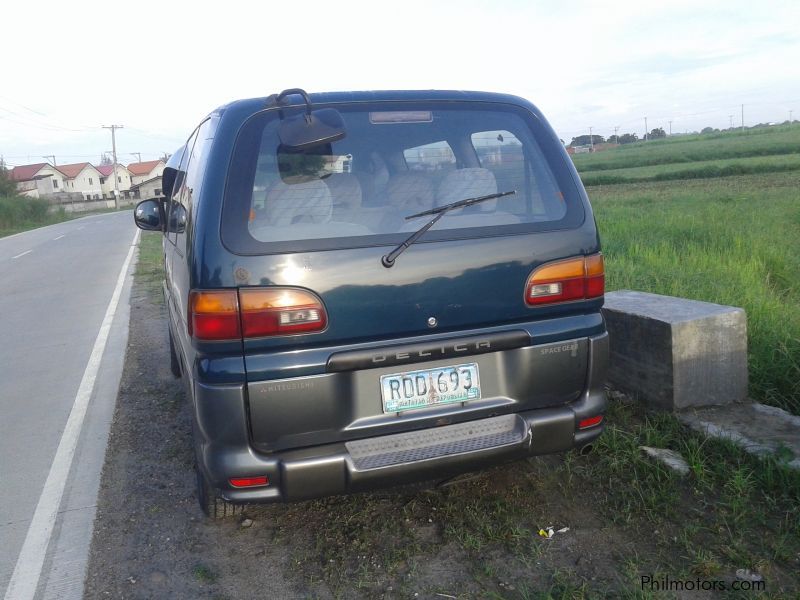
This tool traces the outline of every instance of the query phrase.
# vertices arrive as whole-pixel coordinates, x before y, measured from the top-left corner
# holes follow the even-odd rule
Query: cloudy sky
[[[741,124],[741,104],[746,125],[800,117],[800,1],[697,1],[545,2],[505,0],[445,2],[408,0],[389,4],[376,1],[212,2],[26,2],[10,0],[4,4],[0,49],[3,59],[0,92],[0,153],[10,165],[41,161],[43,155],[55,155],[58,164],[99,160],[101,153],[111,149],[110,133],[101,125],[124,124],[116,139],[119,159],[127,164],[138,151],[145,160],[175,149],[208,111],[233,99],[266,95],[292,86],[314,91],[362,89],[468,89],[514,93],[537,103],[565,141],[589,131],[607,136],[618,126],[621,132],[643,133],[645,115],[649,125],[679,132]]]

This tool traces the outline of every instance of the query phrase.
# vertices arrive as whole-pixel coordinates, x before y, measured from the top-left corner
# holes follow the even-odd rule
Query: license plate
[[[384,413],[393,413],[436,405],[464,402],[479,399],[481,396],[478,366],[475,362],[455,366],[405,372],[381,376],[380,381]]]

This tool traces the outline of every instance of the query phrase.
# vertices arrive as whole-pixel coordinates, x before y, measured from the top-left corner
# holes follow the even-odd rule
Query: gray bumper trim
[[[522,418],[517,415],[506,415],[477,421],[406,433],[384,436],[378,438],[346,442],[345,446],[357,470],[367,470],[393,465],[428,460],[443,456],[478,451],[490,448],[521,443],[528,434],[528,428]]]

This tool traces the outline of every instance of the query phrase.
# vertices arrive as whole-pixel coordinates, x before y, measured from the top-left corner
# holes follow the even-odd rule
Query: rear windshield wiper
[[[481,202],[510,195],[515,194],[517,190],[511,190],[478,197],[470,198],[454,202],[428,210],[404,217],[407,220],[429,215],[436,215],[432,219],[403,242],[390,252],[382,257],[381,261],[384,267],[388,268],[392,267],[397,257],[415,242],[437,222],[444,214],[453,209],[466,207]]]

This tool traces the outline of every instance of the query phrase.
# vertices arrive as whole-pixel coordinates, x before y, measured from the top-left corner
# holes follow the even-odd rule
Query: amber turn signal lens
[[[239,322],[239,310],[236,290],[193,290],[189,297],[189,317],[188,321],[189,334],[200,340],[215,341],[237,339],[241,337]]]
[[[541,265],[534,271],[528,279],[525,290],[525,300],[527,304],[532,306],[600,297],[604,292],[604,263],[602,253],[588,256],[571,258]]]

